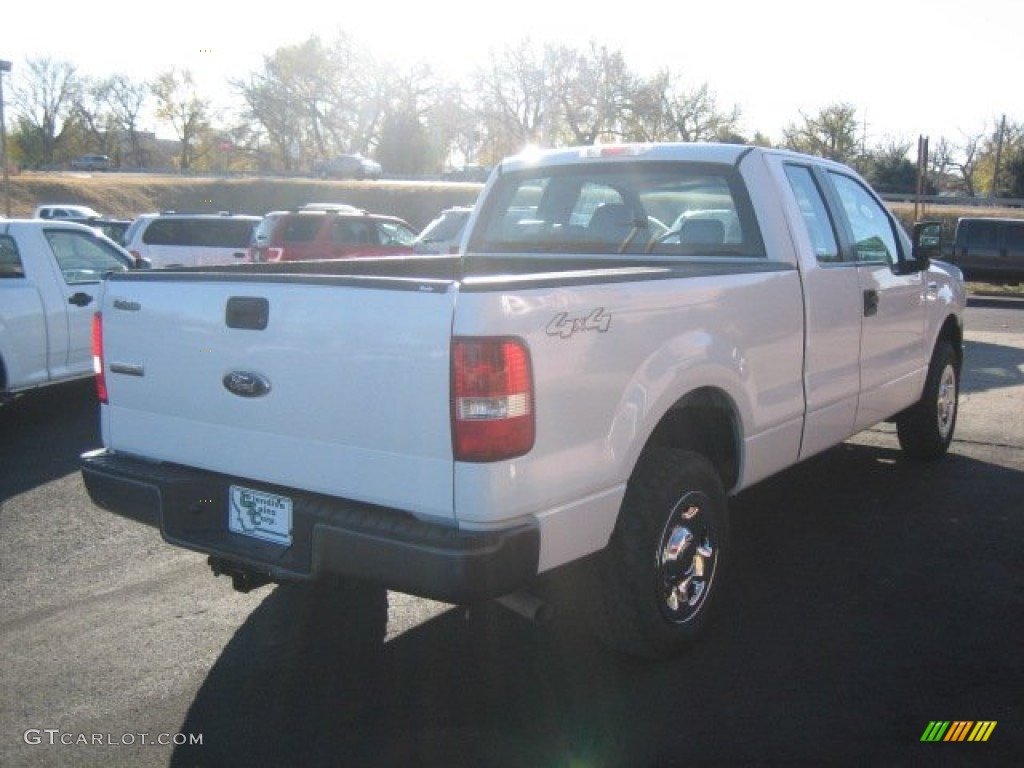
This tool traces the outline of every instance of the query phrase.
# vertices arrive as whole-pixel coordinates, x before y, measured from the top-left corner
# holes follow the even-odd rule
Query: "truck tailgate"
[[[102,305],[104,354],[109,403],[103,409],[103,442],[108,449],[263,482],[403,509],[422,517],[452,517],[452,456],[449,413],[449,346],[455,291],[447,281],[310,276],[299,278],[147,273],[109,280]]]

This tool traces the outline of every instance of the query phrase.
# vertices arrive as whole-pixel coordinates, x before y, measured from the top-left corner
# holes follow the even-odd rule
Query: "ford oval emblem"
[[[270,392],[271,388],[270,381],[265,377],[257,373],[242,371],[232,371],[225,375],[222,381],[225,388],[231,393],[241,397],[250,398],[262,397]]]

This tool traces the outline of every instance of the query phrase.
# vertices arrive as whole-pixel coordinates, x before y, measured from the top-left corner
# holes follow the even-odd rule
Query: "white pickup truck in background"
[[[657,658],[694,639],[716,608],[730,562],[728,497],[883,420],[894,420],[902,448],[913,457],[935,458],[948,451],[956,420],[965,295],[959,270],[935,261],[938,226],[906,233],[864,181],[846,166],[798,154],[732,145],[620,145],[576,148],[511,157],[495,169],[472,215],[458,255],[157,271],[110,276],[102,296],[97,344],[103,447],[82,457],[83,477],[96,504],[158,528],[167,542],[203,553],[242,590],[270,581],[336,584],[345,579],[461,604],[525,593],[539,577],[574,562],[589,570],[587,598],[599,636],[622,651]]]
[[[91,349],[91,329],[102,279],[108,273],[126,271],[135,264],[128,253],[88,226],[55,220],[1,220],[0,225],[0,401],[25,390],[88,376],[94,373]]]

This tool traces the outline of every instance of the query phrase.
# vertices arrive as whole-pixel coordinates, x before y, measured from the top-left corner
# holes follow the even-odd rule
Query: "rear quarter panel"
[[[521,458],[496,464],[455,463],[455,511],[461,525],[486,527],[531,514],[542,524],[541,571],[604,546],[610,536],[628,479],[645,443],[665,413],[683,396],[699,387],[716,387],[732,401],[745,447],[744,482],[768,471],[767,464],[792,462],[798,453],[802,404],[800,369],[802,338],[800,286],[796,271],[786,265],[757,264],[748,271],[693,270],[685,277],[661,270],[645,271],[626,281],[491,291],[469,285],[460,296],[454,334],[517,335],[529,341],[535,379],[537,434],[534,450]]]

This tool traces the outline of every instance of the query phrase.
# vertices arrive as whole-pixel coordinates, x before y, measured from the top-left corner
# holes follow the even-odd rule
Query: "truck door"
[[[128,262],[115,249],[87,229],[56,228],[44,230],[44,235],[56,263],[57,282],[65,311],[65,333],[59,335],[68,342],[51,349],[51,376],[88,372],[92,367],[91,344],[92,317],[97,308],[97,299],[102,280],[110,272],[128,270]]]
[[[787,162],[783,167],[797,206],[789,213],[794,222],[792,232],[797,248],[804,254],[813,254],[813,258],[800,258],[803,265],[805,328],[805,357],[804,378],[806,413],[800,457],[805,458],[827,448],[848,437],[853,432],[860,385],[860,342],[863,310],[856,264],[845,256],[841,244],[838,224],[826,203],[823,178],[809,165]]]
[[[860,349],[860,391],[854,428],[856,432],[882,421],[918,399],[929,356],[924,348],[925,312],[925,274],[919,271],[907,272],[899,268],[903,260],[909,258],[910,243],[884,205],[857,178],[830,169],[827,174],[834,191],[841,238],[847,241],[846,249],[855,259],[863,315]]]

